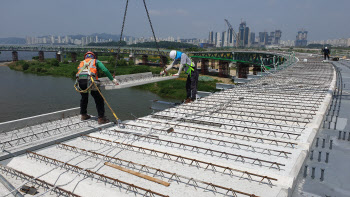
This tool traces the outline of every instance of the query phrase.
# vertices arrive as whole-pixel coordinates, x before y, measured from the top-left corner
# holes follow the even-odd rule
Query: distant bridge
[[[186,52],[193,60],[196,65],[201,61],[201,74],[208,74],[209,61],[211,61],[211,65],[213,68],[218,60],[219,68],[219,77],[230,77],[229,64],[233,62],[237,64],[237,74],[238,78],[247,78],[247,74],[249,73],[249,67],[253,65],[253,73],[256,74],[262,71],[261,66],[277,67],[285,62],[289,57],[285,54],[256,51],[206,51],[202,52]],[[61,55],[64,53],[71,53],[72,61],[73,62],[77,61],[77,53],[83,53],[87,51],[94,51],[97,55],[101,53],[108,53],[116,55],[118,50],[118,47],[104,47],[88,46],[84,47],[72,46],[40,46],[18,45],[0,45],[0,51],[12,51],[12,61],[18,61],[18,51],[38,51],[39,61],[44,61],[44,52],[56,52],[56,58],[60,61],[62,60]],[[166,65],[168,60],[167,58],[169,54],[170,50],[162,49],[159,51],[155,49],[147,48],[130,48],[122,47],[120,50],[120,54],[129,54],[132,60],[135,56],[142,56],[142,63],[146,65],[148,64],[148,55],[160,56],[161,58],[160,65]]]

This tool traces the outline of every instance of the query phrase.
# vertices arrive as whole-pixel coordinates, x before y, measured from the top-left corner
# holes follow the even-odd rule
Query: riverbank
[[[10,62],[0,62],[0,66],[8,66],[8,64],[12,63]]]
[[[51,76],[60,76],[75,79],[75,76],[79,62],[68,62],[66,61],[61,63],[54,59],[48,59],[43,62],[40,62],[36,60],[28,61],[23,61],[13,62],[7,65],[9,68],[13,70],[40,75]],[[177,99],[181,100],[186,98],[186,89],[185,91],[187,75],[182,73],[179,78],[174,80],[165,81],[134,87],[137,89],[149,91],[158,95],[165,98]],[[116,67],[116,75],[123,75],[139,73],[147,72],[151,72],[154,74],[159,74],[162,69],[163,68],[143,65],[129,65],[125,62],[121,62],[120,66]],[[217,91],[216,88],[216,83],[221,83],[221,80],[214,79],[210,81],[199,81],[198,86],[198,91],[202,91],[213,92]],[[105,63],[105,65],[113,74],[115,67],[109,63]],[[173,74],[178,71],[174,69],[175,70],[170,70],[169,74]],[[99,72],[99,77],[105,77],[104,73]]]

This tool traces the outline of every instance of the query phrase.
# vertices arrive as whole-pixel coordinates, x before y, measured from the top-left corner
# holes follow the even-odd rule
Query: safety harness
[[[84,64],[79,70],[76,75],[76,81],[74,85],[75,89],[80,93],[87,93],[91,91],[92,90],[96,91],[96,88],[93,86],[95,82],[97,86],[98,84],[99,86],[99,81],[96,79],[98,78],[96,74],[98,73],[91,72],[90,68],[93,69],[97,69],[95,65],[96,64],[96,60],[94,59],[92,59],[88,62],[84,61],[83,60]],[[87,79],[88,83],[88,87],[84,90],[80,88],[79,83],[79,79]],[[95,79],[95,80],[93,79],[94,77]]]
[[[186,66],[189,68],[184,72],[187,74],[191,77],[191,74],[193,70],[194,72],[195,65],[193,63],[192,59],[190,59],[191,61],[191,65],[186,64]]]

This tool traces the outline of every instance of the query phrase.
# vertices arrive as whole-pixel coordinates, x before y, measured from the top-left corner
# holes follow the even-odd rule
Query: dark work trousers
[[[104,107],[104,101],[102,97],[98,91],[91,91],[91,94],[94,99],[99,118],[104,117],[105,110]],[[80,114],[87,114],[87,109],[89,93],[81,93],[80,108]],[[86,89],[88,84],[88,80],[86,79],[81,79],[78,81],[81,89],[84,90]]]
[[[188,75],[186,83],[187,98],[191,98],[191,100],[195,100],[196,98],[197,91],[198,81],[199,74],[196,68],[195,69],[195,70],[191,72],[191,75],[192,76]]]
[[[329,61],[329,54],[326,54],[325,52],[324,56],[324,60],[326,60],[327,57]]]

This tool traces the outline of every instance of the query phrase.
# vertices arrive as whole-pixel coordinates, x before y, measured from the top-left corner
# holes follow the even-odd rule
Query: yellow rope
[[[113,115],[117,121],[117,122],[121,121],[119,119],[113,110],[110,106],[109,104],[99,89],[96,84],[92,76],[90,76],[92,81],[92,85],[93,83],[95,87],[98,91],[104,100],[104,101],[107,105],[108,107],[111,111]]]
[[[84,90],[81,90],[79,86],[79,90],[77,87],[77,83],[78,85],[77,81],[74,85],[74,89],[75,88],[77,92],[82,93],[87,93],[92,86],[94,84],[91,83],[89,87]]]

